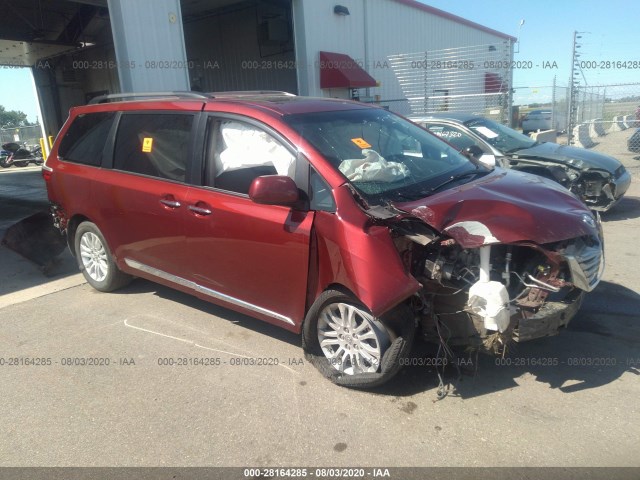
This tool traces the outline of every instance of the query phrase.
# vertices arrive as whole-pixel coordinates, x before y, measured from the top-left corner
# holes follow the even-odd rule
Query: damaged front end
[[[581,156],[585,159],[558,156],[554,156],[552,149],[556,147],[549,147],[545,144],[529,151],[536,151],[544,147],[550,151],[549,157],[524,154],[520,152],[509,157],[509,167],[514,170],[536,174],[553,180],[565,187],[581,199],[591,210],[604,212],[609,210],[620,201],[626,192],[631,182],[631,177],[628,171],[616,160],[596,153],[574,149],[571,150],[573,157]],[[569,147],[557,147],[561,151]]]
[[[483,245],[475,248],[466,248],[454,239],[443,237],[422,245],[401,234],[395,240],[407,267],[423,287],[416,296],[415,305],[424,335],[428,340],[443,341],[453,345],[465,345],[501,355],[511,341],[520,342],[556,334],[560,328],[566,326],[579,309],[584,293],[595,288],[601,275],[603,262],[600,238],[594,237],[583,237],[541,246],[529,243]]]
[[[589,208],[598,211],[606,211],[613,207],[622,197],[628,188],[630,181],[630,176],[623,167],[621,167],[612,174],[606,171],[593,169],[582,172],[580,176],[569,185],[569,189],[575,194],[582,199]]]
[[[594,216],[582,207],[568,203],[564,211],[553,207],[555,195],[563,194],[550,188],[544,200],[533,193],[530,199],[523,189],[518,193],[503,187],[508,178],[498,176],[470,189],[462,188],[435,198],[398,206],[405,213],[395,217],[395,221],[386,221],[405,268],[422,286],[414,297],[413,304],[425,339],[454,345],[461,345],[496,354],[503,354],[511,341],[520,342],[557,334],[577,313],[585,293],[594,290],[602,276],[604,263],[602,231],[598,214]],[[528,201],[538,198],[537,204]]]

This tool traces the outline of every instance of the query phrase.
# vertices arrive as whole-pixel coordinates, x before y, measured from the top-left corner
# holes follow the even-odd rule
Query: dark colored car
[[[538,142],[510,128],[488,119],[469,114],[450,113],[410,119],[461,150],[473,147],[478,149],[478,157],[484,162],[539,175],[557,182],[578,196],[591,210],[606,211],[613,207],[623,196],[630,185],[631,177],[623,165],[616,158],[582,148],[561,145],[550,142]]]
[[[628,150],[632,152],[640,153],[640,128],[638,128],[632,135],[628,140]]]
[[[389,380],[405,363],[416,334],[443,345],[460,345],[501,354],[509,343],[555,334],[576,314],[584,294],[598,285],[604,264],[599,218],[557,183],[521,172],[485,167],[467,158],[429,132],[386,110],[348,101],[306,98],[280,94],[207,95],[182,94],[171,97],[98,104],[73,108],[43,169],[55,224],[63,231],[87,281],[98,290],[111,291],[124,286],[135,276],[155,281],[301,334],[306,357],[334,383],[354,387],[371,387]]]

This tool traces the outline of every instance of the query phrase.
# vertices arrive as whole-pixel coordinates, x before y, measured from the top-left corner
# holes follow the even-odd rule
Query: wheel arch
[[[82,223],[86,221],[93,222],[90,218],[82,214],[74,214],[69,220],[67,224],[67,243],[70,250],[74,257],[78,254],[75,250],[75,236],[78,226]]]

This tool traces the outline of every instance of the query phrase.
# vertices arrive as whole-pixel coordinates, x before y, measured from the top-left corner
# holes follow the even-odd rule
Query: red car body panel
[[[584,221],[585,206],[581,202],[556,183],[534,175],[508,170],[497,170],[483,178],[417,201],[395,204],[398,208],[411,213],[439,231],[444,231],[466,248],[474,248],[490,243],[513,243],[527,241],[542,244],[564,240],[582,235],[594,235],[595,229]],[[467,229],[464,222],[476,222]],[[481,230],[491,236],[477,234]],[[564,206],[560,211],[558,205]]]
[[[93,209],[89,218],[100,227],[120,267],[125,268],[124,263],[125,259],[130,259],[174,275],[182,276],[184,260],[187,255],[184,227],[185,203],[189,186],[184,184],[130,174],[108,169],[102,169],[93,184],[92,201]],[[160,202],[164,201],[181,203],[181,207],[173,208]]]
[[[68,162],[61,162],[57,161],[55,170],[48,174],[47,187],[50,201],[60,205],[71,207],[75,208],[74,215],[80,215],[91,218],[92,210],[91,197],[92,193],[93,181],[103,170],[96,167],[90,167]],[[57,154],[57,145],[54,146],[49,158]]]
[[[375,316],[380,316],[419,290],[420,285],[405,268],[389,234],[388,227],[372,225],[369,218],[357,206],[349,189],[344,185],[333,191],[336,201],[340,207],[335,215],[324,212],[317,212],[314,226],[317,238],[318,262],[318,278],[313,297],[315,298],[330,285],[338,284],[348,288]]]
[[[211,215],[200,215],[189,210],[186,216],[186,249],[189,254],[186,263],[182,265],[183,274],[188,274],[190,280],[208,289],[234,298],[285,317],[291,321],[278,320],[268,315],[261,318],[298,332],[304,318],[309,259],[309,245],[314,212],[295,211],[288,207],[256,204],[247,198],[204,188],[192,188],[186,202],[187,206],[196,205],[211,211]]]

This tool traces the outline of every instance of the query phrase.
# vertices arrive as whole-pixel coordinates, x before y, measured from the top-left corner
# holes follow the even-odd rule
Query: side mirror
[[[299,194],[298,189],[294,181],[289,176],[273,175],[267,175],[255,178],[251,184],[249,191],[249,196],[252,201],[259,204],[276,205],[289,206],[296,203],[299,199]]]
[[[463,149],[461,153],[466,157],[470,159],[478,159],[483,156],[484,153],[482,149],[476,145],[472,145],[468,147],[464,149]]]

